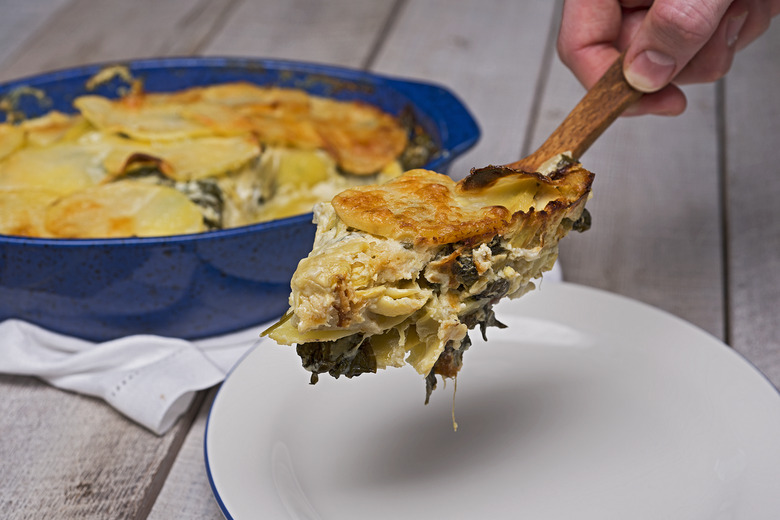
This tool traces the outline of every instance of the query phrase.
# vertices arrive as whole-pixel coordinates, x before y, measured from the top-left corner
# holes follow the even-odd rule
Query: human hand
[[[678,115],[686,109],[686,99],[678,84],[705,83],[717,80],[728,72],[736,51],[745,47],[768,29],[772,17],[780,13],[780,0],[565,0],[558,42],[558,55],[586,88],[590,88],[624,50],[624,71],[627,81],[638,90],[648,93],[626,111],[626,115],[654,114],[663,115]]]

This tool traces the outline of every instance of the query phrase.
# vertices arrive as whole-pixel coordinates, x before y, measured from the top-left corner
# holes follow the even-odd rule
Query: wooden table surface
[[[450,173],[459,178],[473,166],[512,162],[537,146],[582,95],[583,90],[554,53],[561,2],[498,0],[135,0],[0,0],[0,81],[73,65],[155,56],[210,55],[283,58],[335,64],[445,84],[460,96],[477,117],[484,135],[478,145],[455,163]],[[684,115],[674,118],[649,117],[620,119],[582,159],[585,166],[596,173],[594,197],[589,206],[595,220],[591,231],[564,239],[560,259],[566,280],[612,291],[655,305],[697,325],[732,346],[780,387],[780,172],[776,160],[780,137],[780,25],[776,21],[768,33],[739,55],[728,77],[720,83],[686,88],[690,105]],[[88,518],[217,519],[222,517],[209,487],[203,461],[204,424],[214,391],[203,393],[189,412],[165,436],[156,436],[119,415],[102,401],[57,390],[33,378],[0,375],[0,509],[2,518]]]

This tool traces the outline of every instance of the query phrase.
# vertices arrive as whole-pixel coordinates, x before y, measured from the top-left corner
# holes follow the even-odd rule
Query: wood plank
[[[0,80],[6,80],[44,71],[91,63],[157,56],[171,56],[197,53],[221,26],[237,4],[238,0],[168,0],[164,2],[153,0],[137,0],[131,3],[118,0],[72,0],[70,4],[55,17],[49,19],[22,48],[12,56],[0,71]]]
[[[540,72],[557,3],[543,0],[524,2],[508,0],[419,0],[407,2],[377,56],[373,69],[379,72],[404,76],[442,84],[455,92],[471,110],[481,127],[482,137],[477,146],[453,164],[449,174],[456,178],[464,176],[472,167],[511,162],[519,158],[532,110],[537,78]]]
[[[205,429],[211,404],[217,391],[211,391],[195,420],[172,467],[169,475],[149,515],[147,520],[169,520],[175,518],[194,520],[219,520],[223,518],[207,479],[204,457],[204,449]]]
[[[0,379],[0,439],[0,502],[3,506],[3,518],[11,519],[32,518],[143,518],[147,513],[173,462],[174,457],[193,419],[194,411],[180,421],[163,437],[158,437],[125,418],[99,400],[58,390],[32,378],[2,375]]]
[[[657,117],[623,118],[615,122],[582,158],[584,166],[595,173],[594,195],[588,206],[593,216],[593,227],[584,234],[572,234],[562,241],[560,259],[565,279],[629,296],[664,309],[693,323],[720,338],[724,336],[724,316],[721,239],[719,217],[718,148],[715,87],[707,84],[686,89],[690,104],[684,115],[674,118]],[[552,62],[530,151],[538,147],[582,96],[584,90],[556,56]]]
[[[6,60],[11,59],[15,52],[28,45],[42,27],[51,19],[57,16],[60,9],[67,5],[69,0],[29,0],[22,2],[15,2],[13,6],[4,4],[0,18],[0,70],[3,70]]]
[[[312,2],[308,0],[266,0],[262,2],[247,1],[241,4],[227,20],[224,26],[203,49],[204,54],[215,55],[246,56],[309,61],[361,68],[371,53],[376,41],[396,6],[398,0],[373,0],[369,2],[360,2],[353,0],[331,0],[327,2]]]
[[[780,23],[776,20],[767,33],[738,55],[725,83],[726,182],[725,187],[727,208],[730,341],[733,347],[756,365],[780,389],[780,322],[777,317],[780,306],[780,179],[776,158],[780,134],[780,98],[777,93],[780,77],[778,58],[780,54]]]

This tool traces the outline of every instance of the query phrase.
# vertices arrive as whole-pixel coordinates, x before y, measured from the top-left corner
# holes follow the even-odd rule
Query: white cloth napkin
[[[133,335],[102,343],[95,343],[52,332],[20,320],[10,319],[0,323],[0,373],[35,376],[58,388],[101,398],[121,413],[159,435],[163,435],[188,408],[198,390],[206,389],[222,382],[230,370],[260,338],[260,334],[269,324],[222,336],[193,341],[149,335]],[[542,280],[555,283],[563,278],[557,265]]]
[[[55,387],[101,398],[124,415],[159,435],[164,434],[182,413],[187,410],[197,391],[219,384],[238,360],[258,341],[265,325],[222,336],[194,341],[148,335],[135,335],[101,343],[95,343],[52,332],[20,320],[10,319],[0,323],[0,372],[4,373],[39,377]]]

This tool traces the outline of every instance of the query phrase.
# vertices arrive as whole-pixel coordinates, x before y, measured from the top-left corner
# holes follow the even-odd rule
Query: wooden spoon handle
[[[568,152],[576,159],[580,158],[590,146],[625,109],[640,98],[642,94],[628,84],[622,72],[624,55],[622,53],[605,73],[586,94],[560,125],[534,153],[516,162],[506,165],[511,168],[532,172],[536,172],[545,161],[561,153]]]

